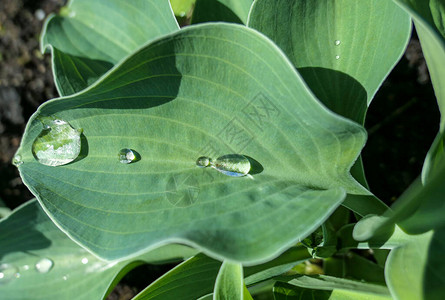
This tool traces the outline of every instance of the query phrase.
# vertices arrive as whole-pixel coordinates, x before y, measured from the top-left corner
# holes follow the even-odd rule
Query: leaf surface
[[[42,52],[49,48],[52,50],[52,60],[55,83],[60,95],[70,95],[82,90],[92,84],[102,75],[118,62],[148,41],[155,38],[179,29],[173,14],[168,0],[137,0],[133,1],[119,0],[72,0],[67,7],[62,8],[60,16],[53,15],[46,21],[41,40],[41,46]]]
[[[194,24],[208,22],[212,22],[221,21],[235,23],[246,24],[248,16],[253,0],[196,0],[196,2],[192,18],[192,23]]]
[[[103,261],[92,255],[75,243],[56,227],[41,208],[37,201],[33,200],[16,209],[8,218],[0,220],[0,266],[10,266],[15,272],[5,272],[6,277],[0,279],[1,298],[13,300],[26,299],[43,299],[47,300],[72,299],[102,299],[125,273],[144,262],[155,263],[160,263],[179,260],[192,255],[196,252],[188,247],[177,245],[170,245],[136,258],[132,261],[110,262]],[[42,273],[37,270],[36,265],[43,260],[47,260],[48,258],[53,264],[49,271]]]
[[[75,240],[101,257],[112,259],[124,258],[166,243],[179,242],[195,246],[212,257],[229,259],[249,264],[259,263],[273,258],[320,226],[345,197],[345,192],[353,194],[369,194],[366,190],[353,179],[348,171],[365,143],[366,133],[362,127],[327,110],[317,101],[281,51],[272,43],[258,32],[240,25],[220,23],[191,26],[149,44],[124,61],[98,83],[81,93],[50,101],[41,106],[29,122],[19,151],[24,163],[19,166],[22,178],[48,212],[53,220]],[[42,130],[39,117],[53,115],[83,130],[81,154],[73,163],[52,168],[38,163],[31,153],[32,143]],[[251,163],[250,177],[229,177],[211,168],[198,168],[195,163],[198,157],[205,155],[215,159],[220,156],[233,153],[245,155]],[[130,164],[120,164],[117,155],[121,148],[134,149],[142,158]]]
[[[239,299],[242,300],[244,291],[243,274],[243,269],[241,265],[242,264],[224,261],[219,271],[218,275],[216,279],[213,297],[214,300],[227,300],[231,299],[235,300]]]
[[[325,0],[320,1],[288,0],[257,0],[252,7],[247,26],[257,29],[272,39],[288,56],[316,96],[330,109],[359,123],[363,123],[366,111],[377,90],[403,53],[409,39],[411,24],[409,16],[391,1],[369,0],[362,1],[348,0],[335,1]]]

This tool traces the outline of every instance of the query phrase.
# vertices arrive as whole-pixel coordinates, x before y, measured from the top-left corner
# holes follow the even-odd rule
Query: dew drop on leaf
[[[118,154],[119,161],[124,164],[128,164],[137,161],[137,155],[135,151],[131,149],[127,148],[124,148],[120,150]]]
[[[337,55],[335,57],[336,60],[340,59],[340,57],[341,56]]]
[[[5,263],[2,264],[0,264],[0,286],[7,283],[16,278],[18,278],[21,276],[17,267],[11,264]]]
[[[47,273],[51,270],[54,265],[54,263],[51,259],[47,258],[42,258],[42,259],[38,261],[35,265],[35,269],[40,273]]]
[[[250,161],[244,156],[239,154],[229,154],[217,158],[212,166],[217,170],[225,175],[235,177],[239,177],[248,175],[251,167]]]
[[[17,166],[17,167],[23,164],[23,163],[21,155],[17,154],[16,154],[13,159],[12,161],[13,165]]]
[[[45,117],[40,119],[43,124],[43,130],[35,140],[32,146],[32,153],[39,163],[50,166],[57,166],[69,163],[76,159],[80,153],[81,147],[81,137],[82,129],[74,129],[68,122],[52,117]]]
[[[339,40],[335,40],[334,44],[337,46],[341,44],[341,41]]]
[[[197,159],[196,164],[199,167],[204,168],[210,166],[212,163],[212,159],[210,157],[204,156],[202,156]]]

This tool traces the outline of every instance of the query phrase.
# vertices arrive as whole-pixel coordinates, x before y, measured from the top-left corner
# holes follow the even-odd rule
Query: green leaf
[[[285,283],[281,282],[277,282],[274,287],[274,300],[311,300],[315,299],[320,300],[364,300],[389,300],[393,299],[389,296],[378,295],[355,291],[347,290],[335,289],[331,291],[325,290],[319,290],[302,288]]]
[[[199,254],[174,268],[161,277],[136,296],[135,300],[146,299],[188,299],[193,300],[199,297],[205,298],[209,294],[213,292],[215,281],[219,270],[221,266],[221,262],[208,257],[202,254]],[[310,256],[305,248],[300,246],[291,248],[277,258],[264,264],[244,268],[244,282],[249,286],[282,274],[290,269],[295,265],[310,258]]]
[[[41,48],[43,53],[47,49],[52,49],[52,60],[55,83],[60,95],[69,95],[80,91],[89,86],[113,66],[148,41],[155,38],[177,30],[178,26],[170,7],[168,0],[140,0],[136,1],[116,0],[72,0],[67,7],[62,8],[60,16],[52,16],[46,21],[41,39]]]
[[[427,1],[421,0],[394,0],[399,4],[413,17],[417,33],[422,47],[422,51],[426,61],[433,86],[442,115],[440,127],[441,133],[445,128],[445,119],[443,115],[445,111],[445,68],[442,67],[445,60],[445,32],[444,28],[445,8],[445,3],[441,0],[431,0]]]
[[[273,40],[288,56],[316,96],[332,110],[359,123],[363,123],[366,111],[378,88],[402,55],[410,36],[411,21],[408,15],[391,1],[371,0],[364,1],[348,0],[335,1],[327,0],[316,1],[294,0],[256,0],[252,8],[247,25],[261,31]]]
[[[308,289],[313,289],[329,291],[336,290],[342,290],[349,291],[357,293],[363,293],[368,294],[369,297],[374,297],[382,296],[386,297],[389,296],[389,291],[385,286],[353,280],[323,275],[315,275],[311,276],[305,275],[293,275],[291,276],[284,276],[276,277],[275,280],[289,284],[298,287]],[[375,298],[368,298],[373,299]]]
[[[213,299],[218,300],[230,300],[243,299],[244,290],[243,275],[243,270],[241,264],[227,261],[224,261],[221,267],[215,282],[214,294]]]
[[[184,246],[172,245],[160,248],[142,256],[135,257],[133,261],[108,262],[100,260],[79,246],[70,239],[54,225],[35,200],[31,200],[17,209],[8,217],[0,221],[0,266],[10,266],[9,271],[4,273],[12,277],[4,277],[0,279],[1,298],[10,300],[19,299],[43,299],[47,300],[56,299],[102,299],[119,280],[128,271],[144,262],[157,263],[179,260],[194,254],[193,250]],[[48,266],[52,265],[48,272],[40,273],[35,266],[40,262],[40,271],[45,261]]]
[[[170,0],[170,3],[173,11],[176,16],[181,17],[186,17],[188,13],[192,10],[196,0]]]
[[[369,194],[348,172],[364,144],[367,135],[362,127],[327,110],[314,98],[288,60],[276,46],[256,31],[240,25],[219,23],[190,26],[149,44],[137,52],[84,92],[47,102],[38,109],[28,124],[18,153],[24,162],[19,167],[22,178],[55,222],[75,240],[102,258],[119,259],[172,242],[181,242],[198,248],[212,257],[229,259],[249,264],[260,263],[272,259],[319,227],[340,204],[346,193]],[[30,148],[42,129],[37,117],[54,115],[77,128],[83,128],[82,153],[74,163],[56,167],[45,166],[35,161]],[[205,155],[213,158],[232,153],[247,155],[252,165],[250,177],[229,177],[211,168],[198,168],[195,163],[198,157]],[[116,155],[123,148],[134,149],[142,157],[137,163],[121,164]]]
[[[235,23],[246,24],[248,15],[252,4],[254,0],[196,0],[196,2],[192,18],[192,23],[195,24],[199,23],[221,21]]]
[[[134,300],[161,299],[170,299],[193,300],[211,293],[221,264],[221,262],[212,259],[202,254],[198,254],[177,266],[159,278],[135,297]]]
[[[392,250],[388,257],[385,270],[386,281],[394,299],[413,300],[429,300],[442,299],[444,290],[443,283],[445,280],[445,264],[443,259],[445,233],[444,226],[433,231],[418,236],[411,242],[402,247]]]
[[[369,231],[375,232],[371,229],[375,226],[380,226],[383,217],[375,216],[367,216],[361,220],[356,224],[348,224],[338,231],[339,243],[339,247],[342,249],[347,249],[351,248],[358,249],[393,249],[412,241],[412,237],[408,235],[399,228],[399,226],[384,226],[385,230],[380,231],[376,234],[368,236]]]

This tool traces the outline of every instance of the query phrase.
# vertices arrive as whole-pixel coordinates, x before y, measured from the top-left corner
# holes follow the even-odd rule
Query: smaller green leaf
[[[277,282],[274,287],[274,296],[275,300],[311,300],[315,299],[320,300],[382,300],[388,300],[393,299],[389,296],[377,295],[354,291],[335,289],[331,291],[310,289],[302,288],[285,283],[281,282]]]
[[[43,53],[49,48],[52,52],[52,61],[55,83],[60,95],[70,95],[80,91],[89,86],[121,60],[128,55],[150,40],[179,29],[170,7],[168,0],[141,0],[137,1],[115,0],[71,0],[67,7],[62,8],[60,15],[51,15],[45,23],[41,38],[41,49]]]
[[[112,262],[100,260],[76,244],[55,226],[35,200],[32,200],[14,210],[12,214],[0,221],[0,265],[4,276],[0,278],[1,298],[10,300],[31,299],[59,300],[64,299],[102,299],[127,271],[145,262],[158,263],[180,260],[197,252],[185,246],[175,245],[165,246],[143,255],[135,257],[134,260],[116,261]]]
[[[208,22],[222,21],[227,22],[235,23],[246,24],[248,15],[252,4],[254,0],[196,0],[196,2],[193,14],[192,21],[193,24]]]
[[[418,300],[443,299],[444,291],[443,282],[445,282],[445,263],[443,259],[443,254],[445,251],[445,245],[443,242],[445,239],[445,228],[442,227],[429,232],[415,237],[412,242],[408,243],[402,247],[392,250],[388,257],[385,270],[386,281],[393,297],[396,299],[407,300]]]
[[[216,280],[214,291],[214,300],[230,300],[243,299],[243,291],[244,287],[243,278],[243,273],[242,264],[228,261],[224,261],[221,267]]]
[[[378,232],[378,234],[372,231],[373,226],[380,226],[381,217],[375,216],[370,216],[364,218],[355,224],[348,224],[338,231],[339,243],[339,247],[342,249],[347,249],[351,248],[358,249],[393,249],[412,241],[412,237],[403,232],[398,226],[390,225],[382,227],[385,229]],[[368,235],[370,232],[374,233],[372,236]],[[368,231],[367,228],[371,228],[371,231]]]
[[[378,296],[378,295],[385,296],[389,296],[389,291],[385,286],[347,279],[330,276],[322,275],[314,275],[310,276],[306,275],[293,275],[291,276],[284,276],[276,277],[275,280],[282,282],[288,283],[288,284],[302,288],[314,289],[323,290],[334,290],[338,289],[365,293]]]
[[[134,300],[149,299],[169,299],[194,300],[212,293],[214,284],[221,264],[221,262],[212,259],[202,254],[198,254],[177,266],[159,278],[145,289],[135,296]]]
[[[184,17],[192,10],[196,0],[170,0],[170,2],[172,9],[174,13],[177,17]]]

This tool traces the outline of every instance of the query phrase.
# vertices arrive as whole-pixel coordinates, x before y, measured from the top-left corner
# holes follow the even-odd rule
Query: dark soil
[[[394,201],[420,173],[425,155],[438,129],[439,115],[436,102],[418,40],[414,35],[405,55],[384,83],[375,98],[368,112],[366,127],[369,132],[369,139],[363,153],[364,163],[367,177],[371,190],[379,197],[388,203]],[[66,0],[0,0],[0,180],[0,199],[11,209],[34,197],[23,184],[16,168],[10,163],[18,146],[27,121],[40,104],[47,100],[58,96],[52,77],[49,55],[41,55],[39,48],[39,37],[45,16],[59,10]],[[129,274],[124,280],[127,284],[121,284],[114,290],[108,299],[128,299],[147,284],[147,273],[152,274],[153,279],[167,270],[156,267],[144,266]],[[143,282],[137,283],[137,277],[144,278]]]

